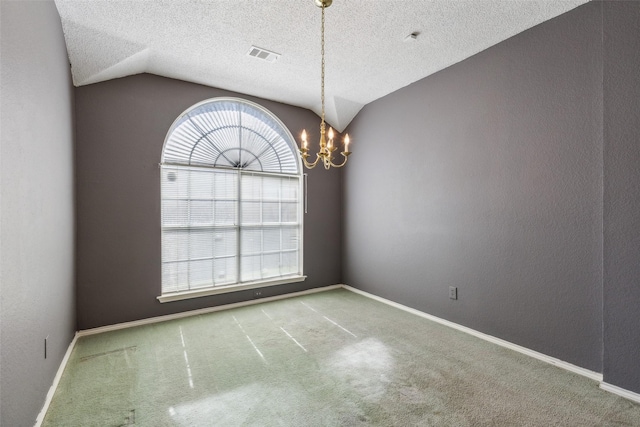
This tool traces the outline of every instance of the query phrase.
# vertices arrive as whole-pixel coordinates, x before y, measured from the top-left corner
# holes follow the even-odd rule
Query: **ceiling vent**
[[[255,46],[251,46],[250,50],[248,51],[248,55],[254,57],[265,60],[269,62],[275,62],[281,55],[277,53]]]

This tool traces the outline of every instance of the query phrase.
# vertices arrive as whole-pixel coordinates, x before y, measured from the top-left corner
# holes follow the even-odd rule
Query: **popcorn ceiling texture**
[[[150,73],[261,97],[320,112],[320,11],[311,0],[281,0],[268,2],[242,1],[111,1],[55,0],[61,18],[75,87],[141,73]],[[363,106],[398,89],[463,60],[503,40],[587,2],[587,0],[510,0],[453,1],[449,0],[400,0],[381,2],[358,0],[336,0],[326,12],[326,118],[339,131],[343,131]],[[252,45],[273,51],[282,55],[274,64],[246,55]],[[412,32],[420,33],[415,43],[406,43],[403,39]]]

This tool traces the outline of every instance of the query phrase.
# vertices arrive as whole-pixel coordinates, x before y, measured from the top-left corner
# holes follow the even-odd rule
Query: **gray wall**
[[[238,96],[259,103],[279,117],[295,136],[302,130],[315,131],[319,128],[318,116],[307,110],[198,85],[151,75],[140,75],[76,88],[77,148],[77,302],[78,329],[84,329],[250,299],[253,291],[245,291],[162,304],[156,300],[161,288],[160,193],[159,164],[164,138],[172,123],[185,109],[202,100],[219,96]],[[305,215],[304,252],[305,282],[262,289],[265,296],[339,283],[341,278],[341,172],[315,169],[310,172],[308,182],[309,213]]]
[[[602,372],[602,213],[603,201],[601,4],[592,2],[507,40],[483,52],[366,106],[347,129],[357,149],[345,170],[344,209],[345,282],[353,286],[594,371]],[[458,286],[459,300],[448,300],[448,286]]]
[[[604,377],[606,382],[640,393],[640,73],[640,2],[604,3],[604,185]]]
[[[74,272],[73,94],[68,60],[59,17],[53,2],[23,2],[1,1],[1,66],[1,177],[0,186],[1,208],[0,245],[1,321],[0,358],[1,362],[0,425],[9,427],[32,426],[43,404],[48,390],[75,331]],[[44,339],[48,336],[48,358],[44,359]]]

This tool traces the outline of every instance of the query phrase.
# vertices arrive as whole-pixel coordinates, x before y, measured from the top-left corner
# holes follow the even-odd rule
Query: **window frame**
[[[235,283],[219,285],[213,283],[209,286],[192,289],[166,292],[164,288],[165,281],[164,270],[164,246],[160,247],[163,254],[161,261],[161,278],[160,295],[156,298],[162,303],[238,291],[247,290],[290,283],[303,282],[306,278],[303,267],[305,194],[305,182],[306,176],[303,172],[302,165],[295,140],[288,129],[277,116],[259,104],[239,98],[229,97],[216,97],[199,102],[190,107],[177,117],[167,132],[163,146],[160,167],[160,200],[162,205],[165,199],[162,182],[165,169],[201,169],[236,172],[236,212],[233,227],[236,231],[238,245],[235,249],[235,256],[237,260],[237,275]],[[264,171],[219,165],[197,163],[193,164],[174,162],[165,162],[165,155],[168,142],[178,126],[188,114],[202,106],[214,102],[230,102],[239,104],[239,113],[244,108],[255,109],[278,127],[278,133],[292,152],[295,158],[297,172],[292,173]],[[256,225],[243,224],[241,216],[241,206],[243,201],[241,183],[244,175],[275,176],[281,178],[297,178],[297,222],[293,223],[298,231],[298,272],[293,274],[243,282],[241,281],[242,263],[242,246],[240,242],[243,228],[252,228]],[[166,226],[163,219],[164,210],[161,205],[161,235],[172,226]],[[194,224],[187,225],[188,230],[199,228]],[[276,227],[282,229],[286,228],[281,220]],[[263,230],[270,226],[263,224],[259,229]],[[237,149],[241,149],[241,141],[239,140]],[[193,148],[200,142],[194,142]],[[264,250],[259,253],[264,257]],[[279,196],[280,204],[283,197]],[[260,124],[267,124],[264,120]],[[246,195],[243,200],[248,201]],[[164,245],[163,238],[160,245]],[[217,227],[213,223],[211,227]],[[242,125],[239,121],[238,126]]]

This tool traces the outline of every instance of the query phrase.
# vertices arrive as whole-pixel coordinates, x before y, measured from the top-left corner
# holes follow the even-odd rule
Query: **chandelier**
[[[312,162],[308,162],[309,152],[306,130],[303,130],[301,137],[301,144],[300,153],[303,163],[309,169],[313,169],[320,161],[328,171],[331,167],[339,168],[345,165],[350,154],[348,147],[350,140],[348,134],[345,135],[344,142],[344,149],[341,153],[344,158],[343,162],[339,164],[333,163],[333,153],[337,148],[334,144],[334,130],[330,127],[325,137],[325,51],[324,47],[325,43],[325,9],[331,5],[333,0],[314,0],[316,5],[322,9],[321,30],[321,107],[322,105],[321,116],[319,150],[316,154],[316,159]]]

